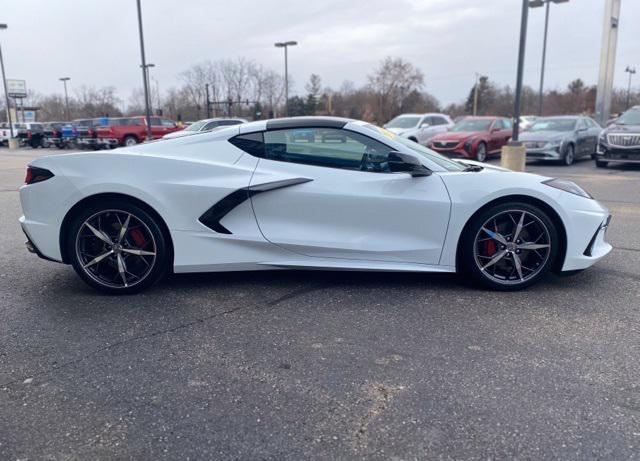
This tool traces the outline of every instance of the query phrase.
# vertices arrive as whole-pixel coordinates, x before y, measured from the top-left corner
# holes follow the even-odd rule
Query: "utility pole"
[[[211,105],[209,89],[209,84],[207,83],[205,84],[206,98],[206,110],[207,118],[211,118]]]
[[[528,5],[532,8],[542,7],[546,5],[544,34],[542,55],[542,59],[539,94],[538,109],[538,114],[542,117],[543,107],[543,98],[544,94],[543,91],[546,56],[547,40],[549,19],[550,3],[565,3],[570,0],[530,0]]]
[[[627,66],[625,70],[625,72],[629,73],[628,90],[627,92],[626,109],[630,109],[630,103],[631,83],[632,75],[636,73],[636,69],[629,66]]]
[[[144,43],[141,6],[141,0],[137,0],[137,6],[138,20],[140,44],[141,56],[141,64],[143,76],[143,81],[145,97],[146,121],[147,140],[152,140],[151,123],[151,115],[148,82],[147,74],[148,76],[148,71],[146,63]]]
[[[595,113],[596,121],[600,124],[604,126],[610,117],[612,93],[615,65],[618,30],[621,0],[605,0],[603,29],[601,51],[599,76],[597,90]]]
[[[475,76],[474,94],[473,109],[473,115],[476,116],[477,114],[478,94],[478,83],[479,75],[476,71]]]
[[[67,121],[70,121],[71,117],[70,116],[69,105],[67,87],[67,83],[70,79],[70,77],[63,77],[58,79],[63,82],[64,86],[65,99],[65,103],[66,115]]]

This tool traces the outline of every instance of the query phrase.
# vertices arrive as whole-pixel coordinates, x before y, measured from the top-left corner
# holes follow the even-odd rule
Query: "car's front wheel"
[[[500,204],[485,210],[474,217],[466,227],[460,243],[460,272],[472,280],[490,288],[508,291],[522,289],[536,282],[546,274],[553,265],[558,253],[559,242],[558,231],[552,219],[540,208],[527,203],[515,202]]]
[[[130,294],[143,290],[158,281],[165,273],[169,264],[169,256],[167,240],[157,219],[139,206],[125,201],[109,200],[88,206],[75,216],[71,225],[67,245],[67,254],[75,270],[82,279],[91,286],[101,291],[111,294]]]
[[[477,147],[476,156],[476,160],[479,162],[485,162],[487,157],[487,148],[485,143],[484,142],[480,142]]]

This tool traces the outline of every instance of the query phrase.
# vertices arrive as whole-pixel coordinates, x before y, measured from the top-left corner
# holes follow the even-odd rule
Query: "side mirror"
[[[431,125],[427,122],[423,123],[420,126],[420,128],[427,128]]]
[[[500,128],[492,128],[490,132],[493,133],[503,130]]]
[[[388,161],[389,167],[392,172],[398,172],[409,173],[413,177],[422,177],[431,175],[433,173],[422,164],[418,158],[412,155],[394,151],[388,154]]]

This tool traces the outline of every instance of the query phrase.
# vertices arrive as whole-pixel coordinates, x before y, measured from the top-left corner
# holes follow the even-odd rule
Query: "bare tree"
[[[373,74],[368,76],[369,86],[376,95],[378,104],[376,118],[378,122],[384,122],[401,112],[401,103],[412,91],[421,89],[424,83],[424,76],[422,72],[411,64],[400,58],[395,58],[387,57],[380,64]]]

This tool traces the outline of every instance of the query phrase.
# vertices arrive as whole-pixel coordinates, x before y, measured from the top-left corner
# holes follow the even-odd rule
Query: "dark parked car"
[[[603,168],[607,166],[609,162],[623,162],[640,163],[640,106],[635,106],[624,113],[605,129],[601,133],[599,137],[597,150],[595,160],[597,166]]]
[[[521,133],[520,140],[526,148],[527,159],[548,160],[560,161],[564,165],[571,165],[577,157],[593,156],[596,150],[598,136],[602,128],[595,121],[588,117],[576,116],[539,117],[526,131]]]

